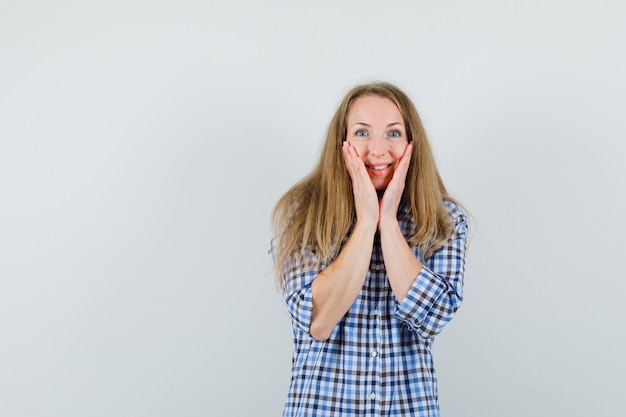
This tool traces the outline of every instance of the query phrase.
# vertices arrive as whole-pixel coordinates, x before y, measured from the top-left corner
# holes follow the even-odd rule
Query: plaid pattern
[[[466,216],[460,208],[451,202],[445,202],[455,224],[456,234],[439,250],[423,262],[424,266],[416,278],[410,291],[401,304],[397,303],[387,279],[379,239],[376,235],[370,268],[363,287],[350,309],[333,330],[327,341],[317,341],[309,335],[312,306],[311,283],[320,270],[305,269],[297,259],[286,265],[288,276],[284,297],[293,322],[294,346],[290,388],[283,413],[284,417],[331,416],[439,416],[437,381],[431,351],[433,339],[452,318],[462,301],[467,228]],[[414,220],[409,216],[408,207],[402,206],[398,218],[405,237],[414,225]],[[414,247],[415,256],[421,259],[418,249]]]

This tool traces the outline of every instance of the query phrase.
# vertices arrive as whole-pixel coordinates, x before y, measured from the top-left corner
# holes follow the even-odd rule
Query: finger
[[[397,165],[393,176],[392,181],[398,183],[398,182],[403,183],[406,179],[406,175],[407,175],[410,164],[412,152],[412,143],[409,143],[406,147],[404,152]]]
[[[342,145],[342,153],[345,164],[348,171],[351,176],[354,174],[354,166],[355,164],[350,149],[350,144],[346,141],[344,141]]]
[[[408,171],[408,167],[409,167],[412,154],[413,144],[412,142],[409,142],[405,148],[405,149],[400,161],[400,165]]]
[[[355,179],[369,179],[364,163],[358,154],[357,150],[352,144],[345,140],[342,148],[345,160],[351,176]]]

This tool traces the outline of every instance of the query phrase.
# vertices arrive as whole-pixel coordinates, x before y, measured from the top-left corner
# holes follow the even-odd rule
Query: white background
[[[346,91],[359,82],[381,79],[396,83],[414,99],[429,134],[448,189],[468,207],[475,221],[468,255],[465,304],[434,345],[443,416],[623,416],[626,367],[624,325],[626,198],[624,193],[626,116],[626,5],[622,0],[542,1],[276,1],[70,1],[1,0],[0,9],[0,416],[37,416],[279,416],[288,386],[291,349],[290,323],[282,300],[275,290],[268,255],[270,213],[276,199],[313,167],[329,119]]]

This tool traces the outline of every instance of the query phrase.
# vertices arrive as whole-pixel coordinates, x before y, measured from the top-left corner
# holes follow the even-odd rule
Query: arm
[[[321,340],[327,339],[335,326],[350,308],[362,288],[369,266],[373,246],[374,234],[377,229],[357,221],[354,230],[338,256],[329,266],[317,275],[312,284],[312,297],[313,303],[312,318],[310,328],[310,335],[316,339]]]
[[[465,214],[454,205],[451,212],[456,234],[445,245],[426,260],[419,271],[407,281],[412,281],[403,299],[397,298],[395,316],[422,338],[429,338],[439,333],[453,317],[463,300],[463,281],[467,232],[467,222]],[[313,308],[312,281],[323,275],[325,270],[320,272],[303,267],[302,259],[292,258],[286,266],[287,284],[284,295],[288,309],[294,324],[302,332],[321,340],[329,337],[311,330]],[[337,264],[349,261],[348,248],[349,240],[336,260]],[[391,275],[389,254],[384,255],[390,283],[393,279]],[[328,336],[336,323],[331,319],[329,323]],[[329,265],[326,274],[329,279],[334,268]],[[349,304],[336,320],[340,319],[350,307]],[[354,300],[346,295],[346,303]],[[417,260],[417,253],[412,253],[411,257]],[[337,274],[337,280],[343,279]]]
[[[383,256],[389,282],[394,295],[398,302],[402,302],[413,284],[415,278],[422,268],[422,264],[412,251],[402,233],[397,217],[397,212],[405,185],[413,144],[409,142],[402,157],[397,166],[393,176],[380,202],[380,215],[379,226]]]
[[[314,263],[315,254],[308,252],[304,255],[310,259],[292,257],[285,266],[286,284],[284,292],[286,303],[294,325],[301,331],[319,340],[327,339],[336,325],[351,307],[362,288],[369,268],[378,218],[378,198],[364,165],[351,145],[345,142],[342,150],[345,162],[352,181],[357,219],[349,238],[345,243],[336,259],[320,271],[305,265]]]
[[[298,256],[291,257],[284,266],[286,279],[283,295],[294,326],[301,332],[321,341],[327,339],[335,325],[348,310],[362,287],[369,264],[369,256],[363,268],[356,264],[364,263],[359,259],[365,253],[371,254],[372,241],[367,248],[362,246],[367,242],[367,238],[360,235],[366,231],[360,227],[355,227],[351,236],[345,244],[339,256],[327,267],[321,271],[312,266],[315,262],[315,253],[305,252],[304,257]],[[269,251],[273,261],[273,253],[274,249],[272,240]],[[313,297],[313,287],[315,287],[315,301]],[[315,313],[315,321],[312,320]]]
[[[394,221],[381,222],[381,243],[385,265],[389,282],[392,290],[397,301],[401,303],[409,292],[416,278],[423,266],[419,259],[416,257],[403,235],[397,219],[392,220]]]
[[[380,214],[379,227],[384,261],[390,286],[398,303],[396,307],[396,316],[424,339],[439,333],[461,305],[467,233],[467,224],[466,217],[462,210],[451,202],[446,203],[455,229],[449,241],[422,264],[413,248],[410,248],[403,235],[397,216],[397,212],[404,187],[408,168],[412,143],[409,144],[380,202]]]
[[[342,151],[344,160],[352,181],[357,221],[350,237],[335,260],[315,278],[312,284],[312,292],[313,306],[310,335],[319,340],[327,339],[335,326],[350,308],[361,289],[368,271],[379,214],[378,197],[363,163],[353,146],[347,141],[343,143]]]
[[[467,221],[465,213],[458,207],[452,203],[446,203],[455,226],[453,234],[444,246],[425,259],[421,269],[414,279],[404,299],[396,304],[396,317],[408,326],[421,338],[430,338],[441,332],[446,324],[451,320],[463,301],[463,285],[465,266],[465,255],[467,239]]]

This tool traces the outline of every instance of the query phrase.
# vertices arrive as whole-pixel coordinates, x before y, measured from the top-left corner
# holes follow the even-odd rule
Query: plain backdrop
[[[625,294],[626,176],[626,3],[620,0],[505,1],[415,0],[222,1],[160,0],[58,1],[0,0],[0,417],[280,416],[287,389],[291,357],[291,327],[283,301],[275,289],[269,258],[270,214],[276,200],[314,165],[328,122],[344,94],[357,83],[380,79],[396,83],[412,97],[422,116],[447,187],[473,214],[472,236],[467,261],[465,304],[434,344],[443,417],[626,416]]]

